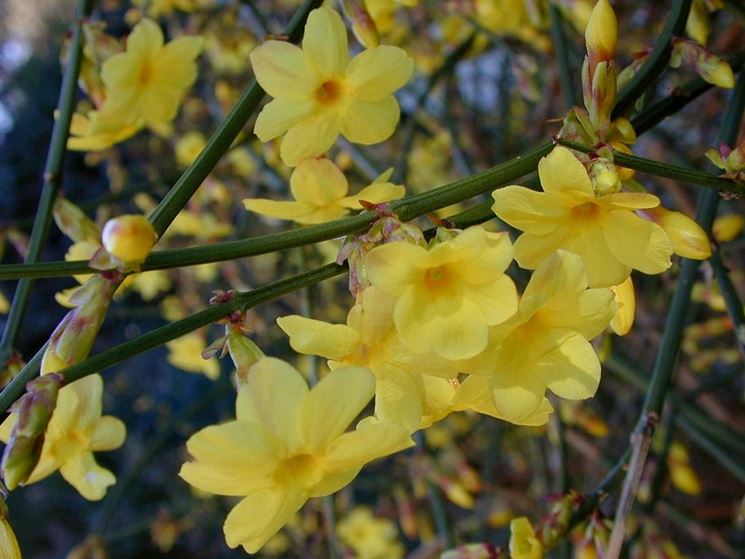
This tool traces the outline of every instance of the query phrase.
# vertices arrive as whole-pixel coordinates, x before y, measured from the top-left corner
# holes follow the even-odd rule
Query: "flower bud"
[[[86,241],[90,241],[98,243],[100,234],[99,230],[95,223],[89,218],[84,213],[81,209],[63,197],[59,197],[55,202],[53,209],[53,215],[55,222],[61,231],[68,237],[76,243]]]
[[[620,191],[622,187],[615,165],[606,159],[601,158],[594,161],[590,164],[589,174],[596,196],[602,196]]]
[[[542,559],[544,551],[543,545],[536,537],[533,527],[530,522],[525,516],[513,519],[510,523],[510,536],[509,545],[510,557],[513,559]]]
[[[721,243],[730,241],[739,236],[745,226],[745,218],[741,215],[733,213],[718,217],[714,222],[712,228],[712,233],[717,242]]]
[[[38,378],[26,384],[26,392],[12,408],[16,418],[11,433],[8,443],[4,450],[1,467],[6,486],[11,490],[26,481],[36,466],[40,457],[46,429],[57,402],[57,397],[62,381],[62,376],[57,374],[50,374]]]
[[[71,302],[77,306],[68,312],[51,335],[49,343],[42,360],[41,369],[41,375],[58,371],[84,359],[90,351],[103,321],[117,283],[99,275],[91,278],[71,295]]]
[[[103,245],[112,256],[125,263],[139,263],[145,260],[149,254],[157,239],[155,231],[145,216],[139,215],[123,215],[109,220],[104,226],[102,236]]]
[[[239,388],[246,383],[249,370],[252,366],[265,356],[259,347],[248,337],[238,331],[232,331],[227,336],[227,346],[232,360],[236,369],[236,375]]]
[[[662,227],[672,242],[674,252],[682,257],[698,260],[703,260],[711,256],[711,247],[708,237],[701,227],[692,219],[680,212],[669,211],[661,207],[649,209],[644,212]]]
[[[613,56],[616,50],[618,29],[616,16],[610,3],[608,0],[599,0],[596,4],[593,10],[585,32],[585,37],[587,49],[590,59],[591,74],[595,65],[601,61],[609,61]]]

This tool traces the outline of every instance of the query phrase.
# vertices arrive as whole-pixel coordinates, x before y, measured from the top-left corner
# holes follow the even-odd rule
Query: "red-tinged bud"
[[[380,42],[380,36],[376,25],[370,14],[361,0],[343,0],[342,4],[344,13],[352,24],[352,30],[355,36],[364,48],[370,49],[377,47]]]
[[[4,450],[1,467],[6,486],[11,490],[27,480],[36,466],[40,457],[46,429],[57,402],[57,397],[62,381],[62,376],[57,374],[50,374],[38,378],[26,384],[26,393],[15,403],[11,409],[16,419],[7,445]]]
[[[103,321],[117,283],[100,275],[92,277],[71,296],[72,303],[76,305],[61,321],[50,338],[49,344],[42,359],[41,374],[57,371],[80,361],[86,357],[90,351]]]
[[[155,231],[145,216],[139,215],[124,215],[108,220],[104,227],[102,234],[102,242],[108,253],[118,260],[125,264],[138,264],[145,260],[149,254],[157,239]]]
[[[591,14],[585,33],[586,44],[590,65],[590,76],[594,74],[595,67],[601,62],[610,61],[614,56],[617,44],[618,32],[618,26],[616,16],[612,7],[608,0],[599,0],[596,4]]]
[[[674,38],[670,64],[672,68],[677,68],[684,64],[700,75],[707,82],[723,88],[733,88],[735,83],[732,69],[726,61],[712,53],[701,45],[693,41],[678,38]]]
[[[250,368],[265,356],[261,349],[248,337],[239,331],[232,331],[227,336],[226,344],[232,360],[236,369],[236,373],[237,383],[239,388],[247,382]]]

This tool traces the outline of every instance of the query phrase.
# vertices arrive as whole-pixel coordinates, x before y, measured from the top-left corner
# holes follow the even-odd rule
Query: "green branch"
[[[43,184],[30,238],[25,263],[32,264],[39,261],[52,219],[52,210],[57,194],[61,187],[62,169],[67,149],[66,145],[75,104],[78,77],[81,65],[84,35],[83,28],[84,19],[91,15],[94,0],[80,0],[77,8],[76,22],[63,76],[57,107],[57,118],[55,119],[43,175]],[[16,346],[18,335],[26,313],[33,283],[31,279],[22,279],[17,285],[0,344],[0,368],[4,366]]]
[[[620,166],[647,173],[655,176],[669,178],[696,185],[710,187],[721,193],[728,193],[740,196],[745,195],[745,185],[710,173],[681,167],[648,159],[633,155],[626,154],[613,150],[614,163]],[[563,139],[558,139],[557,143],[585,153],[594,153],[596,148]]]
[[[693,0],[674,0],[665,25],[660,35],[655,42],[652,50],[641,67],[626,85],[619,93],[612,117],[614,119],[626,113],[645,92],[650,85],[663,73],[667,66],[672,52],[672,46],[671,42],[673,38],[683,33],[690,9]]]

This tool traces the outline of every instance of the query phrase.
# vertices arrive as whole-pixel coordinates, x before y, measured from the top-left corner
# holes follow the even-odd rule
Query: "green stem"
[[[709,260],[722,295],[724,299],[728,314],[733,324],[735,335],[741,351],[745,352],[745,313],[742,302],[733,283],[728,271],[723,261],[718,246],[712,254]]]
[[[550,2],[549,7],[550,24],[551,22],[550,30],[555,52],[556,58],[559,68],[559,74],[562,96],[565,109],[572,107],[580,102],[573,73],[573,66],[570,62],[570,53],[565,34],[564,23],[564,19],[558,6]]]
[[[612,114],[612,119],[619,117],[632,107],[638,98],[642,96],[647,89],[664,71],[668,64],[672,50],[671,40],[683,33],[690,9],[692,0],[674,0],[671,10],[664,27],[653,48],[643,65],[619,93],[616,104]]]
[[[142,265],[140,270],[145,271],[178,267],[243,258],[297,247],[339,237],[368,229],[375,219],[374,213],[365,211],[357,215],[317,225],[269,234],[253,238],[167,251],[155,251]],[[494,189],[534,171],[541,157],[549,153],[553,146],[549,142],[520,157],[515,158],[476,175],[444,186],[391,203],[391,207],[404,222]],[[32,277],[56,277],[95,272],[86,261],[62,261],[28,265],[0,265],[0,279],[16,278],[20,275]]]
[[[80,0],[77,7],[76,21],[64,71],[57,107],[57,116],[55,120],[44,170],[42,191],[34,220],[25,263],[32,264],[39,261],[52,219],[52,209],[58,192],[62,184],[62,169],[67,149],[66,145],[71,121],[74,111],[78,76],[80,71],[84,36],[83,29],[84,18],[90,17],[93,6],[93,0]],[[0,344],[0,367],[4,366],[17,344],[17,338],[27,310],[33,284],[32,279],[22,279],[17,285]]]
[[[222,123],[209,139],[207,144],[196,159],[187,169],[163,199],[149,218],[158,235],[162,235],[212,170],[224,153],[226,153],[247,122],[253,115],[264,96],[265,92],[254,79],[244,91],[236,104]],[[285,34],[290,42],[297,42],[302,35],[305,22],[311,10],[319,6],[323,0],[305,0],[290,22]]]
[[[624,167],[647,173],[656,176],[674,179],[683,182],[712,188],[719,192],[735,194],[740,196],[745,195],[745,185],[733,181],[729,179],[720,177],[710,173],[689,169],[636,156],[625,154],[613,149],[613,159],[615,164]],[[594,153],[596,148],[560,138],[557,143],[578,151],[586,153]]]

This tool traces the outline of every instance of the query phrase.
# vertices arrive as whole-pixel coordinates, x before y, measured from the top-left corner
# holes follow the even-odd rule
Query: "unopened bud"
[[[41,372],[43,374],[60,370],[84,359],[90,351],[103,321],[114,291],[116,287],[116,282],[98,275],[91,278],[72,295],[71,300],[77,306],[68,312],[56,328],[51,337],[42,361]]]
[[[248,337],[242,333],[234,331],[227,335],[227,346],[232,360],[236,369],[236,375],[239,387],[246,383],[249,371],[252,366],[265,356],[259,347]]]
[[[351,20],[353,33],[358,40],[365,48],[369,49],[377,47],[380,41],[379,33],[375,22],[361,0],[344,0],[343,5],[345,15]]]
[[[674,252],[682,257],[698,260],[703,260],[711,256],[711,247],[708,237],[702,228],[692,219],[680,212],[671,211],[661,207],[656,207],[645,211],[651,218],[662,227],[672,242]]]
[[[745,217],[735,213],[719,216],[714,222],[712,228],[712,233],[717,242],[721,243],[730,241],[739,236],[745,226]]]
[[[606,159],[597,159],[591,163],[589,174],[596,196],[602,196],[621,191],[622,185],[618,173],[614,164]]]
[[[519,517],[510,521],[510,531],[509,550],[511,559],[542,559],[544,552],[544,546],[538,539],[530,522],[526,517]]]
[[[2,471],[6,486],[11,490],[26,481],[36,466],[40,457],[44,439],[44,434],[57,402],[57,397],[62,381],[62,376],[57,374],[50,374],[38,378],[26,384],[26,392],[11,409],[15,415],[16,420],[2,458]]]
[[[670,63],[671,67],[678,68],[684,63],[697,73],[707,82],[723,88],[733,88],[735,83],[732,69],[726,61],[712,53],[701,45],[693,41],[674,38]]]
[[[127,263],[139,263],[145,260],[149,254],[157,239],[155,231],[145,216],[139,215],[125,215],[108,220],[103,229],[102,240],[107,252],[122,262]]]
[[[608,0],[599,0],[596,4],[591,14],[585,33],[586,46],[590,60],[591,73],[598,62],[611,60],[616,50],[617,42],[618,26],[616,16],[612,7]]]
[[[59,197],[55,202],[53,209],[53,215],[55,222],[61,231],[68,237],[75,242],[91,241],[98,243],[100,235],[100,231],[94,222],[89,218],[85,214],[81,209],[63,197]]]

